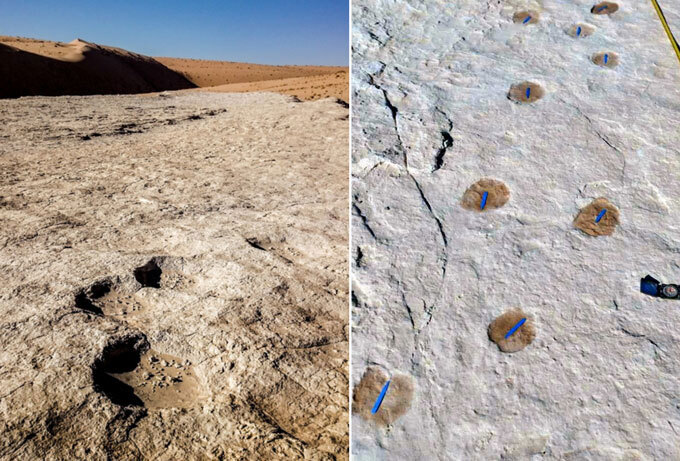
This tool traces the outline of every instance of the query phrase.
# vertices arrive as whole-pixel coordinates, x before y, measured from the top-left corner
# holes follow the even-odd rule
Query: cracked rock
[[[418,385],[411,408],[385,428],[355,411],[352,416],[352,453],[356,459],[425,460],[680,460],[679,434],[680,356],[680,311],[673,302],[639,294],[639,279],[649,273],[669,283],[680,281],[679,251],[680,140],[680,67],[650,2],[618,2],[621,8],[612,15],[589,13],[594,2],[387,0],[352,0],[352,196],[362,213],[352,213],[352,251],[363,250],[352,266],[352,389],[356,389],[368,367],[384,366],[385,380],[394,369],[414,377]],[[535,316],[538,332],[533,342],[518,353],[502,353],[489,338],[488,325],[505,310],[516,305]],[[620,211],[620,225],[607,237],[594,238],[573,227],[577,213],[598,197],[607,197]],[[472,213],[459,205],[464,191],[481,178],[500,178],[511,190],[511,197],[501,209]],[[507,99],[510,86],[523,81],[541,83],[545,96],[529,105],[518,91],[515,104]],[[620,55],[619,66],[604,69],[591,61],[592,54],[608,51]],[[514,12],[533,10],[542,12],[538,24],[513,23]],[[680,17],[678,2],[661,2],[667,17]],[[454,139],[439,165],[438,154],[443,147],[442,130]],[[375,384],[363,412],[380,390]],[[395,111],[386,106],[385,93]]]

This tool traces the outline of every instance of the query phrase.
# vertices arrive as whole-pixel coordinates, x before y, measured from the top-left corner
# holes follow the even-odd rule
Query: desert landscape
[[[207,91],[206,84],[258,85],[240,73],[231,81],[203,80],[200,74],[145,56],[80,40],[64,43],[4,38],[0,41],[0,93],[0,104],[0,459],[167,460],[348,459],[348,212],[348,109],[339,92],[322,99],[318,91],[305,98],[299,81],[289,93],[263,92],[232,94]],[[266,82],[320,77],[316,69],[281,69]],[[332,79],[341,71],[324,69]]]
[[[347,67],[329,66],[277,66],[234,62],[162,57],[149,57],[118,48],[92,43],[79,38],[67,43],[22,37],[0,36],[0,98],[40,95],[51,95],[124,94],[195,88],[211,92],[275,92],[294,96],[301,100],[314,100],[328,98],[337,98],[349,103],[349,71]]]
[[[640,279],[648,273],[666,283],[680,283],[680,226],[680,177],[680,65],[651,2],[523,1],[355,0],[352,7],[352,358],[352,458],[358,460],[561,460],[624,461],[680,460],[680,318],[678,300],[654,298],[640,292]],[[659,0],[670,23],[680,26],[678,3]]]
[[[349,71],[347,67],[320,66],[275,66],[241,63],[170,58],[154,58],[169,68],[181,74],[204,91],[217,92],[252,92],[265,91],[291,95],[303,100],[313,100],[334,97],[349,103]]]

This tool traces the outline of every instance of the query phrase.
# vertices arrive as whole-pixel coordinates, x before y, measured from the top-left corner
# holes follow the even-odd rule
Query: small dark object
[[[667,299],[678,299],[680,296],[680,286],[673,284],[663,284],[649,275],[648,275],[641,279],[640,286],[640,291],[651,296]]]

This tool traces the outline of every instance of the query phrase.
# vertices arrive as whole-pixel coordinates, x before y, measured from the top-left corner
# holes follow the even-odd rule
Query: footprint
[[[130,316],[141,313],[145,310],[145,305],[136,298],[133,292],[128,291],[119,280],[115,282],[109,278],[103,281],[96,282],[88,288],[78,292],[75,297],[75,304],[77,308],[100,315],[118,317]]]
[[[133,387],[120,380],[115,376],[131,372],[137,368],[140,362],[142,351],[148,349],[148,344],[143,336],[134,336],[132,337],[124,338],[106,346],[92,367],[92,377],[95,390],[105,395],[114,403],[121,406],[144,406],[143,402],[135,393]]]
[[[110,292],[112,283],[110,280],[104,280],[93,283],[90,287],[81,290],[75,295],[75,304],[76,308],[99,315],[104,315],[103,309],[95,302]]]
[[[604,1],[594,5],[591,9],[591,13],[599,15],[609,15],[615,13],[619,8],[618,4],[613,2]]]
[[[532,103],[542,98],[545,92],[540,84],[528,81],[525,81],[512,85],[508,93],[508,98],[513,101],[521,103]]]
[[[590,36],[595,32],[596,28],[590,25],[581,23],[578,23],[573,25],[567,30],[567,34],[573,37],[578,38],[584,38]]]
[[[514,13],[513,18],[513,23],[528,24],[534,24],[539,22],[540,17],[540,13],[534,10],[525,10]]]
[[[186,408],[192,406],[202,395],[201,388],[190,362],[171,355],[154,351],[142,333],[138,333],[111,342],[105,347],[92,366],[92,376],[95,389],[109,398],[113,403],[123,406],[138,406],[150,408]],[[146,305],[135,294],[145,288],[161,288],[161,277],[165,275],[160,265],[168,266],[168,272],[174,275],[174,284],[179,284],[183,277],[179,270],[184,262],[181,258],[166,258],[156,257],[124,277],[109,278],[96,282],[89,287],[78,292],[75,297],[75,303],[77,308],[100,315],[108,316],[125,323],[133,323],[133,317],[146,310]]]
[[[386,426],[390,425],[409,410],[414,396],[414,383],[412,377],[398,372],[389,378],[386,372],[377,367],[368,367],[358,384],[354,388],[352,410],[367,420],[372,421],[381,426]],[[382,402],[377,412],[371,413],[376,401],[388,379],[390,380],[390,384]]]
[[[190,362],[168,354],[162,354],[152,350],[143,334],[117,340],[106,346],[93,365],[93,381],[96,390],[106,396],[114,403],[121,406],[135,406],[153,409],[164,408],[187,408],[193,406],[202,396],[200,385]]]
[[[592,62],[600,66],[609,68],[613,68],[619,65],[619,57],[617,53],[611,52],[600,52],[594,54],[591,58]]]
[[[471,185],[465,192],[461,201],[461,206],[468,210],[481,212],[502,207],[508,202],[510,196],[510,192],[507,186],[501,181],[489,178],[483,178]],[[484,191],[488,193],[483,211],[481,206],[484,194]]]
[[[533,342],[536,332],[533,321],[533,317],[525,313],[520,309],[516,308],[505,312],[494,320],[488,327],[488,335],[491,340],[496,343],[501,351],[508,353],[518,352]],[[508,334],[522,319],[526,319],[509,337]]]
[[[612,234],[619,223],[620,215],[618,208],[605,198],[601,197],[596,199],[588,205],[580,210],[574,221],[574,226],[590,236],[607,236]],[[598,222],[598,217],[603,210],[607,210],[601,216]]]

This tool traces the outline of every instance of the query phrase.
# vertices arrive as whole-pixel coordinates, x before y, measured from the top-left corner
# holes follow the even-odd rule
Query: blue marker
[[[580,26],[577,29],[576,34],[577,32],[577,37],[580,36],[582,29]]]
[[[604,63],[607,64],[608,60],[608,54],[605,54],[604,57]]]
[[[390,380],[388,380],[383,387],[380,394],[377,399],[371,411],[372,414],[375,414],[379,409],[387,391],[390,383]]]
[[[523,318],[505,335],[504,339],[506,339],[514,333],[525,323],[526,319],[527,318]]]
[[[606,6],[608,5],[605,5],[601,7],[598,9],[598,12],[600,12],[608,7]]]
[[[488,193],[489,192],[485,191],[482,196],[481,205],[480,203],[480,208],[482,211],[485,207],[487,201]]]
[[[596,218],[595,222],[598,223],[600,223],[599,222],[605,214],[607,210],[606,209],[602,209]]]
[[[529,16],[522,22],[525,24],[531,20],[531,16]]]
[[[529,99],[530,97],[531,88],[529,87],[527,87],[526,92],[526,98]]]

